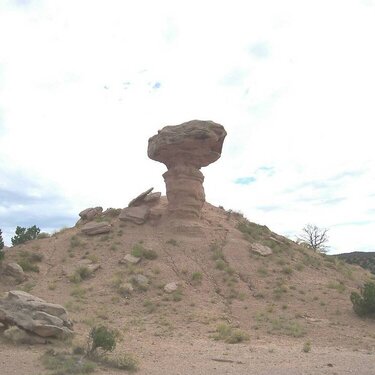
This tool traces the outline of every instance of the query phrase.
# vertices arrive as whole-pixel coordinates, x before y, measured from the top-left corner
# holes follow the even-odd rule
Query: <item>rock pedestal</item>
[[[201,210],[205,201],[205,195],[203,185],[204,177],[200,169],[210,164],[220,158],[223,142],[226,135],[226,131],[222,125],[209,121],[204,121],[194,120],[175,126],[166,126],[155,135],[149,139],[148,150],[148,156],[152,159],[164,163],[169,170],[163,174],[166,185],[166,191],[168,202],[168,209],[170,213],[177,217],[199,218]]]

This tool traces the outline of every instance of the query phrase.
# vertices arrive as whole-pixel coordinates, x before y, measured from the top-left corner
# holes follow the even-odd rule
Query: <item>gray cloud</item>
[[[6,244],[10,246],[10,239],[14,234],[16,226],[27,227],[35,225],[39,227],[42,231],[47,231],[73,225],[78,218],[76,213],[72,212],[71,204],[66,198],[55,192],[52,186],[42,185],[32,180],[30,177],[12,172],[1,170],[0,183],[0,227],[3,232],[3,236]]]

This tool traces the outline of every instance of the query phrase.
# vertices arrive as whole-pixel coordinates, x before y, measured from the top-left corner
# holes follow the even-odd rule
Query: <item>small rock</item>
[[[97,270],[101,268],[101,265],[99,264],[89,264],[88,266],[87,264],[87,269],[91,272],[93,273],[97,271]]]
[[[136,264],[140,262],[141,258],[137,257],[134,256],[130,254],[126,254],[123,259],[118,262],[122,264],[129,263]]]
[[[128,207],[123,209],[119,217],[120,220],[126,221],[130,221],[137,224],[144,224],[145,222],[148,218],[150,214],[150,208],[146,206],[139,206],[135,207]]]
[[[147,190],[139,195],[135,198],[129,202],[128,207],[134,207],[138,206],[142,204],[145,198],[153,189],[153,187],[152,187]]]
[[[164,291],[169,294],[172,293],[178,289],[178,283],[176,282],[171,282],[169,283],[164,286]]]
[[[38,344],[43,344],[48,343],[46,339],[29,333],[23,330],[16,326],[12,326],[5,330],[3,334],[6,338],[15,344],[25,344],[29,345]]]
[[[272,249],[264,245],[257,243],[255,243],[250,246],[251,251],[258,253],[260,255],[264,256],[268,256],[272,255],[273,252]]]
[[[99,234],[108,233],[111,229],[111,225],[106,222],[89,222],[82,227],[81,232],[88,235],[95,235]]]
[[[120,285],[118,289],[119,294],[125,297],[129,296],[134,290],[132,284],[128,283],[124,283]]]
[[[144,287],[148,285],[149,281],[149,279],[145,276],[141,274],[138,274],[133,277],[134,282],[139,285]]]
[[[4,274],[10,276],[14,278],[18,281],[21,282],[25,280],[26,280],[27,277],[22,268],[20,265],[14,262],[12,262],[5,265]]]

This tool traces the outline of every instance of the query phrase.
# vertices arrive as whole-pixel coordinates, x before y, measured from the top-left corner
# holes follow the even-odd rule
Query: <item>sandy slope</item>
[[[121,222],[115,217],[101,218],[112,223],[112,233],[88,238],[81,234],[79,227],[64,230],[47,239],[33,241],[14,248],[7,253],[6,260],[18,260],[23,252],[43,254],[43,261],[38,264],[40,273],[28,273],[28,280],[19,286],[9,279],[1,278],[0,292],[20,288],[48,301],[65,305],[73,319],[76,336],[72,345],[83,345],[91,326],[103,324],[117,330],[121,338],[117,350],[133,353],[140,361],[139,374],[352,374],[374,375],[375,321],[358,318],[353,312],[348,295],[372,276],[366,271],[320,255],[300,247],[291,241],[270,231],[266,227],[246,222],[247,236],[236,228],[245,219],[237,214],[206,204],[200,222],[171,220],[165,211],[166,202],[164,197],[156,208],[163,215],[142,226]],[[47,348],[14,346],[0,342],[0,374],[48,374],[41,366],[39,357]],[[249,334],[250,341],[232,345],[213,340],[212,335],[222,322]],[[118,263],[137,243],[157,254],[157,259],[143,259],[136,267]],[[147,290],[136,290],[127,297],[120,295],[118,285],[130,281],[135,274],[142,274],[150,278]],[[70,280],[78,266],[88,262],[98,263],[101,267],[93,276],[77,285]],[[249,249],[255,242],[271,247],[274,253],[267,258],[258,255]],[[163,286],[170,281],[180,282],[180,294],[176,296],[163,293]],[[304,354],[301,347],[307,341],[312,341],[312,351]],[[107,369],[96,372],[104,374],[118,373]],[[220,362],[212,359],[228,359],[235,362]]]

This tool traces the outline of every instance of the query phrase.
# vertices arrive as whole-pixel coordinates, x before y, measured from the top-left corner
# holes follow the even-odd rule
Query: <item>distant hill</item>
[[[351,252],[353,253],[348,253],[338,254],[337,257],[345,261],[350,264],[356,264],[368,270],[372,273],[375,274],[375,252]]]

